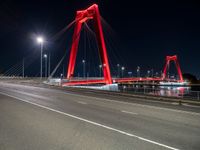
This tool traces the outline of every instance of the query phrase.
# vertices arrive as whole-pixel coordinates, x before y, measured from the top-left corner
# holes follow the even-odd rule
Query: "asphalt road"
[[[79,150],[97,149],[104,150],[152,150],[171,149],[200,150],[200,108],[180,106],[169,106],[164,104],[148,103],[140,103],[136,100],[131,103],[127,102],[123,102],[122,96],[118,102],[115,96],[99,95],[95,97],[94,93],[88,93],[85,95],[79,92],[65,91],[56,89],[9,83],[0,82],[0,150],[72,150],[70,149]]]

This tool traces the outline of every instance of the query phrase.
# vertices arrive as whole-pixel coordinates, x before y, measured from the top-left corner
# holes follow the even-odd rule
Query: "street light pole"
[[[102,72],[101,74],[102,69],[102,65],[99,65],[99,77],[101,77],[101,76]]]
[[[85,60],[82,60],[83,66],[83,76],[85,79]]]
[[[137,77],[140,77],[140,67],[138,65],[137,70]]]
[[[122,77],[123,79],[123,75],[124,73],[125,67],[122,66],[121,68],[122,72]]]
[[[44,41],[42,37],[38,37],[37,40],[37,41],[40,45],[41,54],[41,58],[40,62],[41,60],[40,69],[40,79],[42,79],[42,72],[43,74],[42,69],[42,64],[43,50],[43,43]]]
[[[147,77],[151,76],[150,75],[150,70],[148,70],[147,73]]]
[[[47,54],[44,54],[45,62],[45,77],[47,77]]]
[[[40,77],[42,80],[42,76],[43,72],[42,68],[43,64],[42,66],[42,61],[43,49],[43,43],[41,41],[41,60],[40,73]]]

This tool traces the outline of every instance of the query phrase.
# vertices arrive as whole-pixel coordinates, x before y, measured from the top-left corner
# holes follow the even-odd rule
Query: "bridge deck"
[[[77,79],[67,80],[63,80],[62,85],[63,86],[68,86],[79,85],[83,85],[100,84],[106,84],[106,80],[105,80],[102,78],[90,78],[86,79]],[[134,77],[130,78],[115,78],[113,79],[113,83],[119,83],[136,82],[155,82],[164,81],[162,78],[158,77],[159,78],[143,78]],[[166,81],[180,82],[178,81],[180,80],[176,80],[169,79],[165,80]]]

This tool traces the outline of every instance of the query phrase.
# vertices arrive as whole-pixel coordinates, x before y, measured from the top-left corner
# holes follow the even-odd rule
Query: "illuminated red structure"
[[[122,78],[117,78],[113,79],[112,83],[123,83],[140,82],[158,82],[162,81],[177,82],[183,82],[183,79],[182,74],[178,60],[176,55],[172,56],[166,56],[166,60],[164,68],[162,77],[149,77],[145,78],[139,77],[141,78],[136,77]],[[66,82],[62,84],[63,86],[78,85],[95,84],[109,84],[104,81],[106,80],[95,80],[89,79],[91,80],[73,80],[69,82]],[[176,80],[167,78],[167,69],[171,61],[174,61],[178,72],[179,78],[179,80]]]
[[[69,62],[67,74],[67,81],[62,82],[62,86],[80,85],[97,84],[110,84],[115,83],[136,82],[150,82],[171,81],[178,81],[176,80],[172,80],[168,78],[167,77],[167,69],[171,61],[174,61],[178,72],[179,78],[178,82],[183,82],[183,79],[182,74],[178,60],[176,55],[172,56],[166,56],[166,62],[164,67],[163,74],[161,77],[141,78],[131,77],[133,78],[118,78],[112,79],[111,75],[110,70],[105,42],[103,33],[98,5],[95,4],[84,10],[78,11],[77,10],[75,22],[75,27],[73,37],[72,46],[71,48]],[[98,43],[97,42],[98,46],[100,55],[100,59],[101,59],[104,78],[102,79],[87,79],[79,80],[73,79],[74,71],[78,48],[80,38],[80,34],[83,23],[84,23],[89,20],[93,20],[94,22],[95,32]]]
[[[98,5],[94,4],[85,10],[77,11],[76,15],[75,26],[73,37],[72,47],[71,48],[69,62],[67,75],[67,79],[69,80],[73,77],[75,64],[78,48],[79,41],[80,37],[81,28],[83,23],[89,20],[93,20],[94,22],[95,31],[97,40],[98,42],[100,57],[101,61],[103,65],[102,66],[103,71],[104,79],[98,80],[92,80],[91,83],[99,83],[112,84],[112,79],[111,77],[109,64],[108,60],[107,51],[104,38],[101,22],[100,17],[99,8],[98,10]],[[86,80],[88,81],[81,81],[80,84],[86,83],[90,84],[90,81]]]
[[[173,56],[166,56],[166,61],[163,72],[163,76],[162,79],[165,80],[167,76],[167,69],[171,61],[174,61],[175,63],[176,68],[179,76],[179,81],[182,82],[183,82],[183,78],[182,74],[178,60],[177,56],[175,55]]]

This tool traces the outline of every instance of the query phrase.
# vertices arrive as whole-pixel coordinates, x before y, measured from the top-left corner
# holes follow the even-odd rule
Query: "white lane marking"
[[[187,114],[200,116],[200,113],[192,112],[181,110],[177,110],[169,108],[163,108],[155,106],[154,106],[139,104],[132,103],[119,101],[103,98],[99,98],[90,96],[82,95],[75,94],[69,93],[59,92],[57,93],[62,93],[67,95],[71,95],[79,97],[80,97],[84,98],[83,97],[92,99],[101,100],[112,102],[123,104],[126,104],[136,106],[149,108],[162,110],[175,112],[179,113],[183,113]]]
[[[173,105],[179,105],[179,103],[175,102],[170,103]]]
[[[138,113],[131,112],[129,111],[121,110],[121,112],[134,115],[138,115]]]
[[[88,104],[87,103],[82,101],[78,101],[76,102],[84,105]]]
[[[185,103],[184,103],[181,105],[192,107],[196,108],[200,108],[199,106],[195,106]]]
[[[150,143],[153,144],[163,147],[173,150],[180,150],[178,149],[173,147],[157,142],[141,137],[124,131],[113,128],[109,126],[104,125],[99,123],[88,120],[77,116],[73,115],[57,110],[56,110],[52,108],[48,107],[35,103],[31,102],[27,100],[22,99],[18,97],[10,95],[10,94],[0,92],[0,94],[5,95],[18,100],[34,105],[39,107],[42,108],[58,113],[75,119],[85,122],[98,126],[103,128],[117,132],[122,134],[125,135],[139,139]]]

